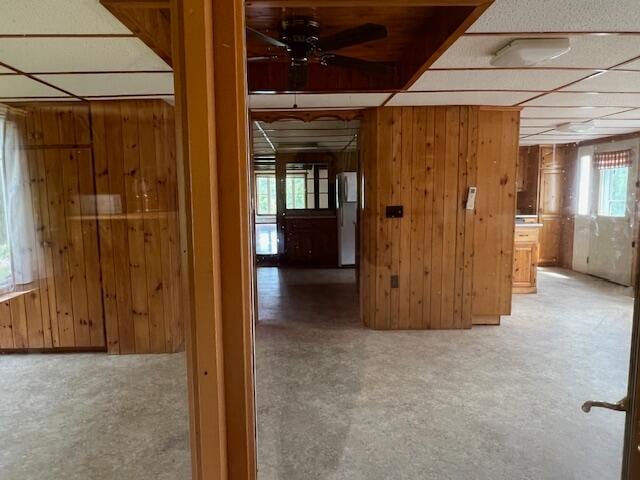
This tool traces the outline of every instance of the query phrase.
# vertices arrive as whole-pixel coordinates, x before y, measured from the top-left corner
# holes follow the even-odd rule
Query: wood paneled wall
[[[498,316],[510,312],[519,111],[454,106],[450,107],[420,107],[380,108],[367,111],[362,123],[361,140],[361,166],[364,179],[364,201],[360,213],[360,286],[362,319],[367,326],[377,329],[450,329],[470,328],[475,316]],[[469,186],[478,186],[475,211],[465,209]],[[405,214],[400,218],[386,218],[386,206],[402,206]]]
[[[361,136],[361,166],[364,179],[364,204],[361,211],[360,272],[361,313],[365,325],[377,329],[435,329],[471,327],[471,285],[473,217],[464,207],[468,186],[473,185],[478,115],[478,109],[470,107],[403,107],[399,108],[380,108],[368,111],[363,118]],[[403,218],[386,218],[386,206],[403,205]]]
[[[90,145],[89,110],[86,105],[60,104],[17,109],[10,114],[22,139],[21,154],[25,156],[29,182],[27,195],[30,196],[33,220],[33,245],[22,245],[32,256],[36,278],[29,284],[16,286],[18,290],[7,295],[0,312],[0,324],[5,333],[0,335],[0,348],[18,349],[41,348],[104,348],[104,328],[101,301],[97,230],[96,220],[85,216],[91,213],[91,201],[94,197],[93,168]]]
[[[512,274],[516,204],[516,183],[518,150],[519,110],[479,109],[476,166],[477,170],[476,181],[478,192],[475,208],[475,226],[473,246],[473,309],[474,323],[498,323],[500,315],[511,314]]]
[[[540,245],[539,265],[556,266],[571,268],[573,253],[574,216],[577,211],[577,147],[574,143],[564,145],[540,145],[539,198],[539,220],[542,225]]]
[[[180,258],[173,108],[163,101],[130,101],[91,103],[92,130],[96,170],[96,188],[99,198],[112,198],[119,206],[113,211],[98,214],[98,226],[101,249],[101,267],[107,343],[110,352],[129,353],[170,352],[179,349],[183,342],[180,289]]]
[[[161,101],[148,101],[97,102],[90,105],[58,103],[19,105],[12,114],[19,130],[28,167],[30,194],[33,212],[34,244],[25,247],[32,251],[37,273],[35,281],[4,297],[0,302],[0,349],[64,349],[105,348],[112,353],[176,352],[183,344],[183,327],[181,317],[179,242],[173,108]]]

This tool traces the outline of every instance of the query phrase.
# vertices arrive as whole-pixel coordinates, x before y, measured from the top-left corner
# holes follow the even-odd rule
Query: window
[[[591,180],[592,159],[591,155],[585,155],[580,158],[579,173],[578,207],[578,215],[589,215],[590,211]]]
[[[288,172],[286,175],[286,209],[306,209],[306,173],[292,173]]]
[[[627,195],[629,167],[623,167],[600,169],[600,176],[599,201],[598,212],[599,216],[622,217],[626,216]]]
[[[275,174],[256,174],[256,196],[257,202],[256,211],[257,215],[276,215],[277,208],[276,207],[276,183]]]

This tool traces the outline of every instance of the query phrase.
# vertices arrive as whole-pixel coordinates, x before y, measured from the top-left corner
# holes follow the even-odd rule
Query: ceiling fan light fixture
[[[494,66],[499,67],[524,67],[537,65],[559,57],[569,52],[571,48],[569,38],[526,38],[524,39],[516,39],[510,42],[495,53],[490,63]]]
[[[561,124],[556,126],[556,130],[561,132],[578,133],[584,133],[593,130],[596,126],[595,120],[590,120],[585,122],[569,122]]]

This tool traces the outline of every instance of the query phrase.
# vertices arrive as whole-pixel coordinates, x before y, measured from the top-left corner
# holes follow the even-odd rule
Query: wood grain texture
[[[0,312],[0,349],[105,348],[112,353],[172,352],[182,348],[184,340],[181,310],[181,279],[173,107],[161,101],[96,102],[90,106],[65,103],[17,104],[15,120],[21,136],[28,170],[35,243],[23,247],[32,252],[36,277],[32,283],[19,286]]]
[[[478,112],[474,107],[385,107],[367,111],[362,121],[361,138],[361,162],[364,181],[364,201],[361,206],[360,269],[361,315],[366,326],[377,329],[458,329],[471,327],[471,288],[473,236],[474,225],[472,213],[463,208],[470,180],[475,179]],[[386,218],[385,209],[391,205],[402,205],[405,213],[401,218]]]
[[[508,315],[511,311],[512,275],[516,200],[516,184],[518,148],[519,111],[493,109],[487,110],[480,108],[478,114],[478,125],[477,168],[476,185],[478,189],[475,212],[473,287],[472,313],[474,317]]]
[[[113,212],[98,212],[98,223],[107,342],[110,353],[155,353],[176,351],[183,346],[182,322],[180,315],[181,295],[180,291],[179,230],[177,211],[177,184],[175,162],[174,118],[171,106],[157,99],[111,102],[93,102],[91,106],[96,175],[96,187],[99,198],[111,198],[111,204],[117,206]]]

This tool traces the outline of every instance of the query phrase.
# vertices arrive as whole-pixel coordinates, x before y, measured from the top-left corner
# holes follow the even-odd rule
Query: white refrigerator
[[[338,234],[339,266],[355,266],[356,229],[357,213],[357,172],[344,172],[338,174],[336,180],[338,227]]]

